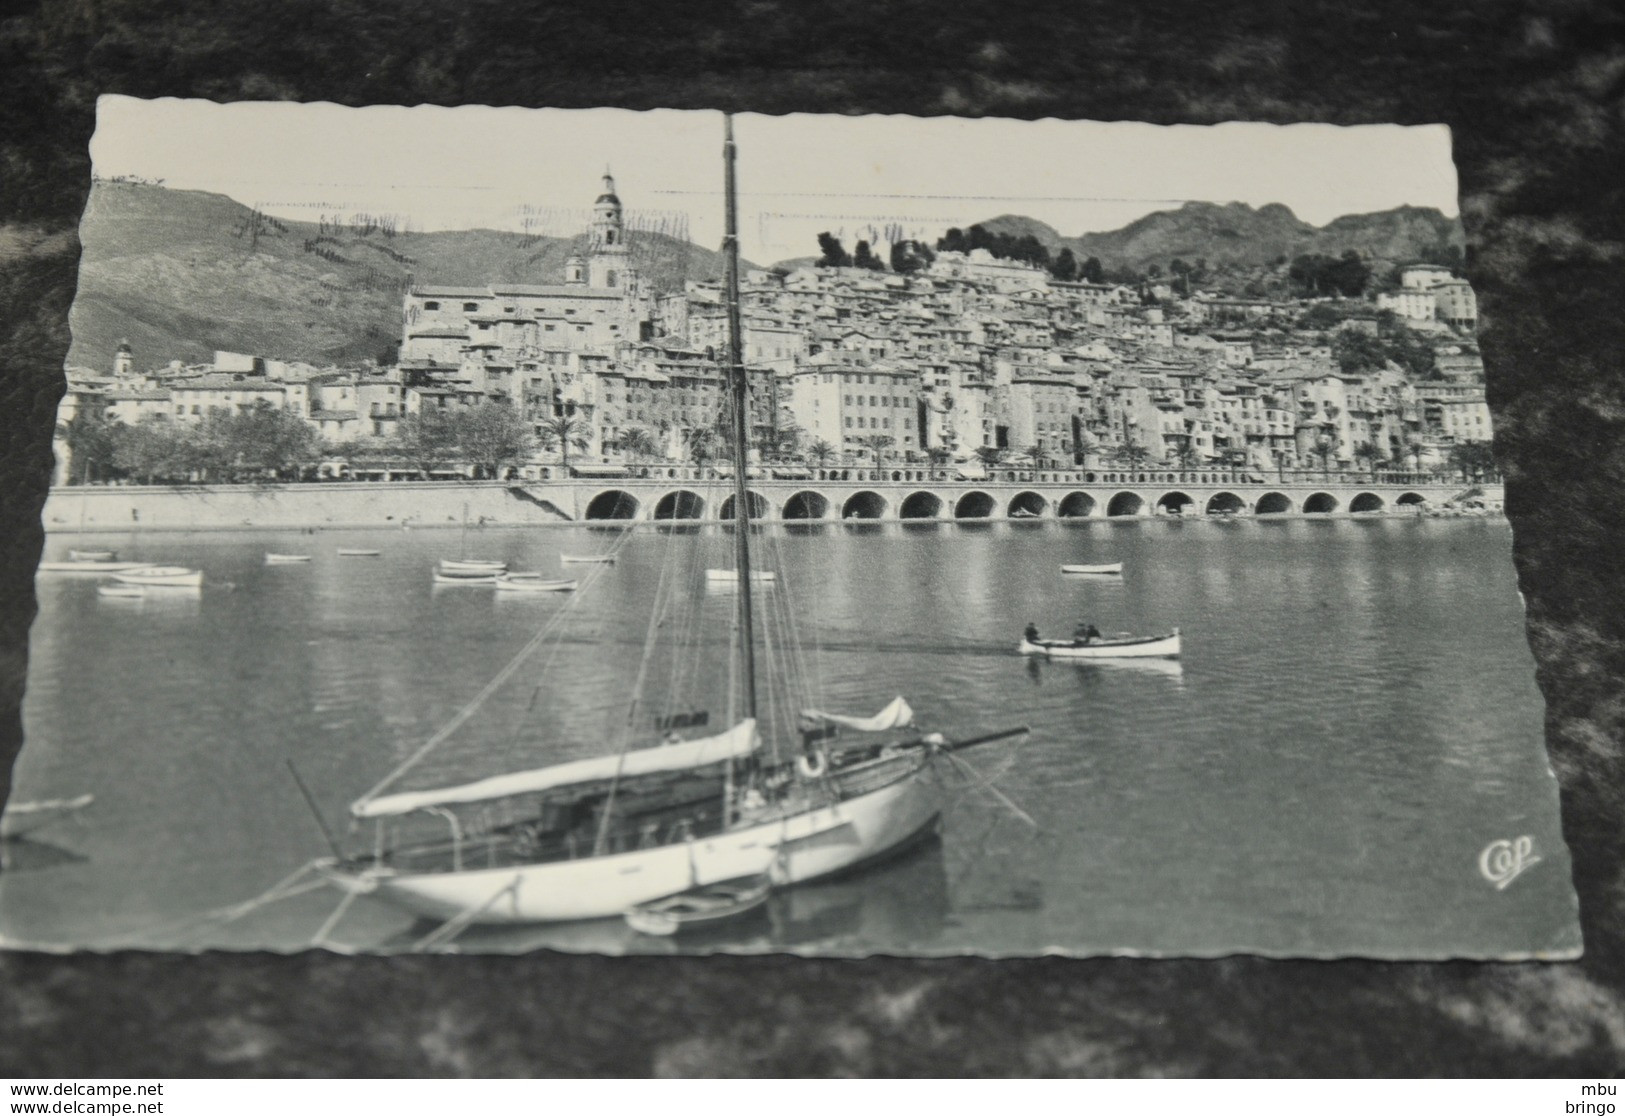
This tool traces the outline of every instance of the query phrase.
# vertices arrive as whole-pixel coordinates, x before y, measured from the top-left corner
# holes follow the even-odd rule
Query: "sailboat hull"
[[[457,918],[487,924],[550,922],[619,917],[632,907],[697,887],[764,873],[778,886],[801,883],[846,870],[907,843],[938,818],[941,805],[932,776],[923,763],[908,774],[884,786],[840,802],[690,842],[598,857],[523,866],[416,875],[352,875],[338,879],[342,885],[366,892],[416,914],[442,920]]]

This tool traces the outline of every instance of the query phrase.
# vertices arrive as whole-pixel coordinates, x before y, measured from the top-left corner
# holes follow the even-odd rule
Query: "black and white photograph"
[[[1559,960],[1581,955],[1578,912],[1497,463],[1449,129],[1435,125],[1157,125],[1083,120],[214,102],[102,96],[97,123],[23,704],[24,741],[5,814],[0,940],[8,949],[294,952],[1088,956]]]

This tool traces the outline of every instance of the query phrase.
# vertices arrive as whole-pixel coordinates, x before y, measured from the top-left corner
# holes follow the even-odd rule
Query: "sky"
[[[1447,127],[1232,124],[1191,126],[983,118],[744,114],[736,117],[741,253],[757,263],[817,254],[816,233],[831,230],[852,248],[858,238],[900,235],[933,241],[946,229],[1009,213],[1037,218],[1066,236],[1118,228],[1147,213],[1191,200],[1285,204],[1310,224],[1411,203],[1457,214],[1457,184]],[[160,180],[168,187],[217,192],[280,217],[392,215],[419,230],[489,228],[568,236],[580,231],[608,167],[631,224],[686,232],[696,243],[715,249],[722,239],[722,116],[717,112],[414,107],[145,100],[110,95],[101,97],[91,154],[96,175]]]

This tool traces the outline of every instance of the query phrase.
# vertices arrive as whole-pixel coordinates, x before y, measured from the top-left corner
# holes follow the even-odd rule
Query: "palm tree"
[[[871,434],[861,438],[860,443],[874,452],[877,471],[883,466],[883,452],[893,444],[894,440],[891,435],[879,434]]]
[[[1378,462],[1383,459],[1383,454],[1380,448],[1371,442],[1365,442],[1355,447],[1353,454],[1356,459],[1365,461],[1370,472],[1375,475]]]
[[[1202,464],[1202,454],[1188,439],[1177,448],[1175,458],[1181,470],[1189,470],[1197,468]]]
[[[659,455],[659,446],[653,433],[646,427],[631,427],[622,432],[619,441],[621,451],[634,458],[651,458]]]
[[[1043,460],[1045,456],[1045,451],[1042,445],[1038,444],[1033,444],[1024,448],[1022,454],[1027,457],[1033,468],[1042,468]]]
[[[1119,464],[1131,470],[1142,468],[1151,456],[1150,451],[1145,447],[1132,442],[1123,445],[1116,451],[1114,456]]]
[[[836,453],[835,447],[825,440],[820,438],[808,445],[805,454],[820,467],[824,467],[827,463]]]
[[[538,429],[543,446],[548,449],[557,448],[560,453],[562,469],[568,474],[568,453],[572,445],[579,450],[585,451],[588,444],[587,438],[588,428],[584,421],[573,416],[564,415],[543,420]]]
[[[938,469],[951,461],[953,456],[952,452],[945,447],[939,446],[934,446],[927,449],[927,455],[934,470]]]
[[[977,457],[983,465],[990,468],[999,464],[1004,458],[1008,451],[1000,447],[983,446],[976,448],[975,453]]]

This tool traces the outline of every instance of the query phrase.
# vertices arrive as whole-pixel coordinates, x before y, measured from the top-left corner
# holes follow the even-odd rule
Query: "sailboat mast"
[[[748,442],[748,385],[743,358],[739,286],[739,260],[735,171],[736,153],[731,114],[725,114],[725,141],[724,148],[726,216],[724,243],[728,332],[728,361],[735,451],[734,476],[735,543],[739,598],[739,632],[745,716],[757,717],[757,702],[754,655],[753,598],[749,543],[751,510],[747,480]]]

